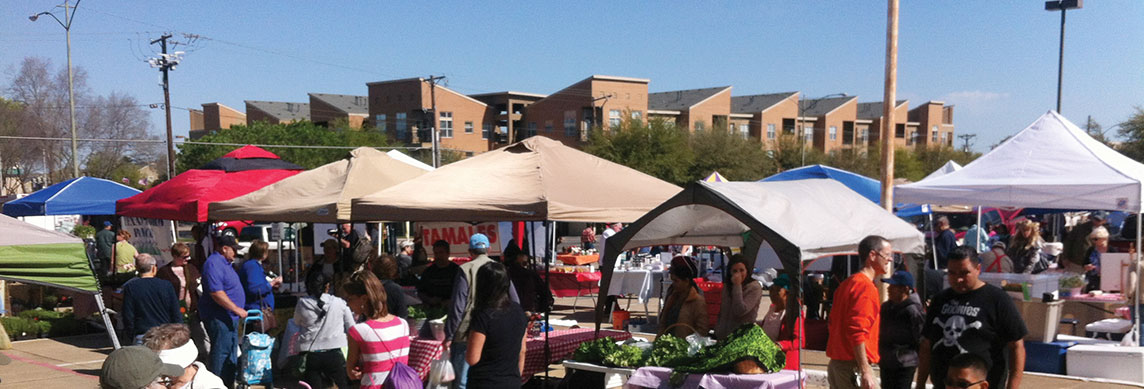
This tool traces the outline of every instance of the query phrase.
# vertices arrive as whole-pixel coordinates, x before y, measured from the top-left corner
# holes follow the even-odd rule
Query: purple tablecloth
[[[773,389],[800,389],[798,371],[790,370],[784,370],[771,374],[752,374],[748,375],[726,374],[690,374],[681,388],[729,389],[748,388]],[[673,388],[669,382],[670,368],[660,367],[644,367],[637,370],[627,381],[628,387],[639,388]]]

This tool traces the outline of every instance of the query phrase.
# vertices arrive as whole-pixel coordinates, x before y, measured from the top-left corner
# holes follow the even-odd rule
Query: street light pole
[[[80,175],[78,160],[78,145],[75,114],[74,84],[74,78],[71,55],[70,34],[70,29],[74,15],[74,10],[82,0],[77,0],[77,4],[73,7],[69,5],[69,0],[65,0],[64,4],[60,5],[64,8],[66,22],[62,21],[50,12],[46,11],[30,16],[28,19],[35,23],[39,16],[46,15],[50,16],[54,19],[65,29],[67,53],[68,87],[69,93],[69,106],[71,139],[71,160],[73,177],[79,177]]]
[[[1061,112],[1062,85],[1063,79],[1063,56],[1065,33],[1066,14],[1068,9],[1079,9],[1083,7],[1083,0],[1051,0],[1045,2],[1045,11],[1055,11],[1059,10],[1061,14],[1059,50],[1058,61],[1058,74],[1056,108],[1057,113]]]

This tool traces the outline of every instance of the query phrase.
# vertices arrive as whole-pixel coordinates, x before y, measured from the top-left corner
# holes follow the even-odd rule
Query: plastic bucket
[[[622,310],[617,310],[612,312],[613,322],[612,324],[614,329],[622,330],[626,328],[627,323],[630,319],[630,312]]]

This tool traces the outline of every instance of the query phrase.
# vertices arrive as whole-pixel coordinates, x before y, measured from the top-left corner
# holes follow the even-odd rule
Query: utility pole
[[[1063,55],[1065,32],[1066,11],[1069,9],[1079,9],[1083,7],[1083,0],[1053,0],[1045,2],[1045,11],[1054,11],[1058,10],[1061,12],[1059,52],[1058,63],[1058,76],[1057,91],[1056,112],[1061,114],[1061,103],[1063,72]]]
[[[886,49],[885,76],[883,108],[881,127],[882,159],[881,204],[886,210],[893,212],[894,155],[894,135],[896,96],[898,38],[899,0],[888,0],[888,11]]]
[[[438,117],[435,95],[435,89],[437,82],[446,78],[443,76],[434,76],[430,75],[426,81],[429,82],[431,89],[431,107],[432,111],[430,128],[432,143],[432,160],[434,168],[439,168],[441,164],[440,147],[440,139],[437,127]]]
[[[161,58],[149,61],[153,67],[158,67],[162,73],[162,86],[164,94],[164,106],[166,113],[167,156],[167,176],[169,180],[174,176],[175,170],[175,159],[169,91],[169,78],[168,74],[170,70],[174,70],[179,61],[178,55],[182,53],[175,53],[174,57],[168,54],[167,40],[173,36],[166,34],[155,40],[151,41],[151,44],[160,43],[162,52]]]
[[[971,140],[976,137],[976,134],[963,134],[956,136],[959,138],[963,140],[964,142],[963,148],[963,152],[969,152],[970,146],[970,140]]]

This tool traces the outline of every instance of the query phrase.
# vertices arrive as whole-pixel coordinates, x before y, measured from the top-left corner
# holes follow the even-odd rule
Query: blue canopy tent
[[[11,217],[53,215],[116,215],[116,201],[141,193],[137,189],[115,182],[103,179],[84,176],[61,182],[33,193],[25,197],[3,204],[2,213]]]
[[[835,180],[866,198],[876,203],[880,203],[881,191],[880,182],[876,180],[851,172],[823,165],[811,165],[785,171],[765,178],[759,182],[788,181],[808,179],[830,179]]]

